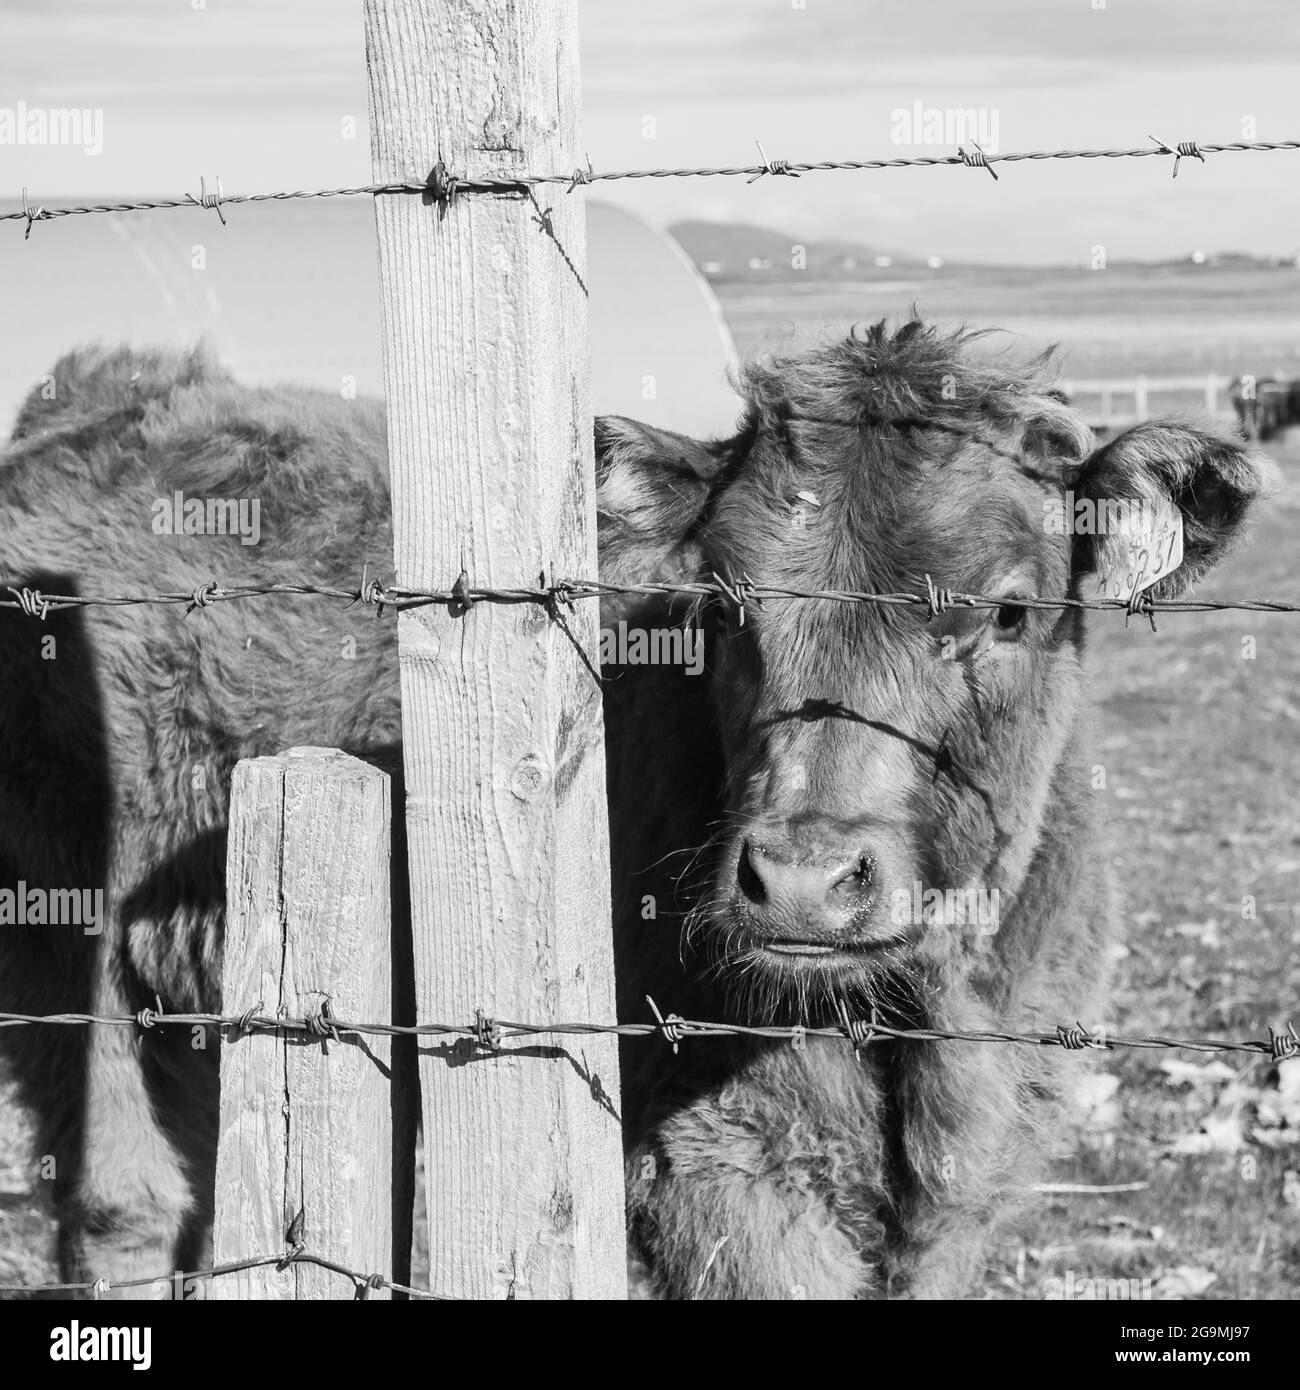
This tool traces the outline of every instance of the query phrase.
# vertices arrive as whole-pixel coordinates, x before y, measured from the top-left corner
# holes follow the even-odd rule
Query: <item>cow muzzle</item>
[[[888,846],[865,837],[799,827],[755,829],[738,840],[731,883],[726,884],[726,913],[732,928],[742,933],[745,949],[763,955],[772,966],[806,967],[846,953],[865,953],[901,943],[905,935],[886,912],[894,857]]]

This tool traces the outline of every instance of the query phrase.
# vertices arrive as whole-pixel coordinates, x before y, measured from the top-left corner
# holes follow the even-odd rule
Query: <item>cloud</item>
[[[622,0],[581,0],[583,58],[593,93],[620,88],[640,94],[710,94],[718,102],[766,91],[778,97],[867,83],[882,73],[905,71],[913,84],[933,84],[937,64],[962,81],[984,85],[1008,78],[1019,86],[1054,82],[1062,64],[1090,69],[1098,76],[1117,67],[1155,65],[1164,70],[1208,61],[1247,66],[1271,60],[1300,40],[1300,9],[1288,0],[1238,0],[1230,8],[1185,0],[1145,0],[1140,6],[1109,0],[1099,9],[1087,0],[949,0],[810,0],[803,9],[786,0],[738,5],[732,0],[657,0],[653,6]]]

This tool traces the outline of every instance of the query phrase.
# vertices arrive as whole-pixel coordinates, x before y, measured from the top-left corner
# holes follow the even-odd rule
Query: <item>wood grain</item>
[[[333,1016],[360,1021],[387,1021],[391,1011],[390,878],[391,790],[388,775],[334,749],[292,749],[285,755],[241,761],[235,768],[230,808],[223,1008],[238,1013],[262,1001],[263,1012],[302,1017],[328,995]],[[283,1254],[287,1227],[300,1208],[304,1213],[303,1241],[310,1251],[362,1273],[392,1274],[392,1107],[389,1038],[369,1035],[361,1042],[305,1042],[299,1034],[261,1032],[223,1043],[214,1250],[216,1264],[260,1254]],[[355,1290],[351,1280],[304,1263],[278,1273],[270,1266],[212,1280],[212,1298],[351,1299]]]
[[[412,907],[419,1016],[472,1022],[477,1007],[494,1017],[562,1020],[614,1017],[601,693],[583,658],[595,665],[597,613],[583,603],[558,626],[536,607],[479,604],[460,617],[434,607],[403,613],[399,623]],[[398,584],[449,587],[464,568],[472,582],[512,585],[595,571],[595,515],[585,290],[584,192],[543,189],[538,207],[525,198],[461,196],[443,214],[416,196],[376,198]],[[498,1056],[460,1045],[423,1047],[421,1063],[433,1290],[455,1297],[625,1297],[624,1234],[616,1043],[591,1037],[575,1044],[508,1043]],[[573,0],[367,0],[366,17],[374,178],[424,179],[438,158],[459,177],[503,176],[580,164],[577,32]]]

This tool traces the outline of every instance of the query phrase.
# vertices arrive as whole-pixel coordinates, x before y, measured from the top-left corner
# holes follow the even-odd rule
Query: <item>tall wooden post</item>
[[[534,1021],[614,1018],[601,693],[583,657],[594,663],[597,611],[585,602],[557,623],[538,606],[479,603],[459,615],[437,606],[407,611],[398,619],[417,1008],[421,1019],[472,1022],[479,1008],[489,1017]],[[530,196],[465,193],[442,209],[415,195],[376,198],[398,585],[447,590],[464,570],[471,585],[512,586],[595,572],[594,491],[585,290],[584,194],[551,184]],[[456,1297],[625,1297],[621,1154],[616,1049],[611,1037],[509,1039],[498,1051],[462,1043],[421,1047],[432,1289]],[[376,181],[424,180],[437,161],[462,180],[574,169],[581,161],[576,0],[366,0],[373,169]]]

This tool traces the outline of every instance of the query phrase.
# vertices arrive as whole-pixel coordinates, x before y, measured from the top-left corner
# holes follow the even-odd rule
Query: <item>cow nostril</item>
[[[760,905],[767,901],[767,895],[761,878],[752,863],[749,842],[742,843],[736,871],[738,885],[741,893],[751,904]]]
[[[829,896],[858,897],[865,897],[871,892],[876,878],[876,863],[874,857],[868,854],[863,854],[838,878],[830,885]]]

